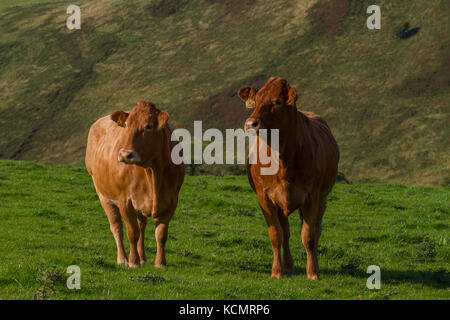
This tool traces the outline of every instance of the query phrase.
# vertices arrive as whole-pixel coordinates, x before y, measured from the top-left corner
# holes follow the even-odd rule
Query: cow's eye
[[[144,130],[149,131],[151,130],[153,126],[152,125],[151,123],[147,124],[146,124],[144,128]]]

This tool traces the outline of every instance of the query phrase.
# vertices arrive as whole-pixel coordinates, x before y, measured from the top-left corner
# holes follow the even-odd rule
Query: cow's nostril
[[[251,119],[250,119],[246,121],[244,128],[246,131],[250,129],[254,130],[258,130],[260,125],[259,120]]]
[[[123,149],[119,151],[119,160],[120,162],[131,163],[135,163],[140,162],[140,158],[136,151],[132,150],[125,150]]]

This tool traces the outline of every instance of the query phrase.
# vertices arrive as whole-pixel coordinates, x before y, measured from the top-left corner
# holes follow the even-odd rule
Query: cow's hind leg
[[[322,227],[321,222],[323,214],[325,210],[326,203],[326,199],[323,199],[311,204],[309,207],[302,211],[303,215],[302,232],[302,241],[307,253],[307,263],[306,270],[308,279],[313,280],[319,280],[318,249],[318,244],[321,233],[321,229]]]
[[[145,238],[145,232],[147,221],[147,217],[143,216],[142,214],[138,214],[139,237],[137,245],[137,248],[141,265],[145,263],[146,262],[146,258],[144,242]]]
[[[283,230],[283,267],[284,271],[291,272],[295,271],[294,270],[294,261],[291,254],[290,249],[289,243],[290,235],[290,229],[288,217],[283,214],[282,210],[279,210],[278,214],[279,218],[280,224]]]
[[[104,198],[100,194],[99,197],[100,201],[109,221],[111,231],[114,237],[116,243],[117,249],[117,264],[122,265],[128,265],[128,262],[123,243],[123,231],[122,220],[120,214],[119,208],[115,205]]]

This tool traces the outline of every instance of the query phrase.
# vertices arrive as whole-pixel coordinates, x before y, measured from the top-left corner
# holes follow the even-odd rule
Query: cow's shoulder
[[[113,135],[111,136],[116,137],[118,136],[118,132],[120,132],[123,128],[119,127],[116,122],[115,122],[111,119],[111,115],[110,114],[100,118],[91,125],[90,129],[89,136],[92,136],[96,138],[104,137],[108,135]]]
[[[92,174],[91,172],[95,166],[95,165],[99,160],[98,158],[102,153],[104,157],[106,152],[110,152],[118,138],[119,140],[120,133],[123,128],[119,127],[112,119],[111,121],[110,115],[108,115],[98,119],[91,125],[88,136],[86,150],[85,162],[89,172]]]

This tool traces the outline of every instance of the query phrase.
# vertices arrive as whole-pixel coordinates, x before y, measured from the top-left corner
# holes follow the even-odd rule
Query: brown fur
[[[242,100],[249,104],[248,100],[254,97],[250,104],[255,104],[256,108],[247,121],[245,125],[257,123],[257,127],[251,127],[257,130],[263,128],[280,130],[279,171],[274,175],[260,175],[260,168],[266,166],[259,163],[247,165],[248,176],[250,184],[257,194],[258,200],[268,226],[274,256],[272,270],[272,278],[281,278],[284,271],[293,271],[294,264],[289,247],[289,239],[290,235],[288,216],[295,210],[299,210],[302,221],[302,241],[307,253],[307,263],[306,270],[308,279],[319,279],[319,272],[317,251],[321,228],[321,222],[326,206],[326,199],[336,180],[339,157],[339,152],[337,144],[325,120],[311,112],[297,111],[295,103],[297,97],[296,90],[288,85],[287,80],[271,77],[259,91],[246,87],[240,89],[238,93]],[[269,144],[258,137],[255,142],[267,146],[269,155],[272,151]],[[280,254],[283,247],[283,258]]]
[[[138,266],[146,261],[144,245],[145,229],[148,217],[152,217],[156,222],[155,234],[157,245],[155,265],[163,267],[166,263],[164,251],[168,233],[169,222],[175,211],[178,200],[178,194],[184,179],[184,164],[176,165],[172,163],[170,155],[172,149],[177,143],[170,140],[172,131],[168,123],[168,114],[155,108],[151,102],[139,101],[130,113],[116,111],[112,115],[101,118],[92,125],[89,132],[85,161],[86,167],[92,178],[101,203],[110,223],[110,227],[117,245],[117,264],[127,264],[131,267]],[[134,150],[139,156],[139,162],[128,164],[118,161],[119,150]],[[130,254],[128,260],[123,246],[123,238],[122,219],[125,221],[130,247]]]

